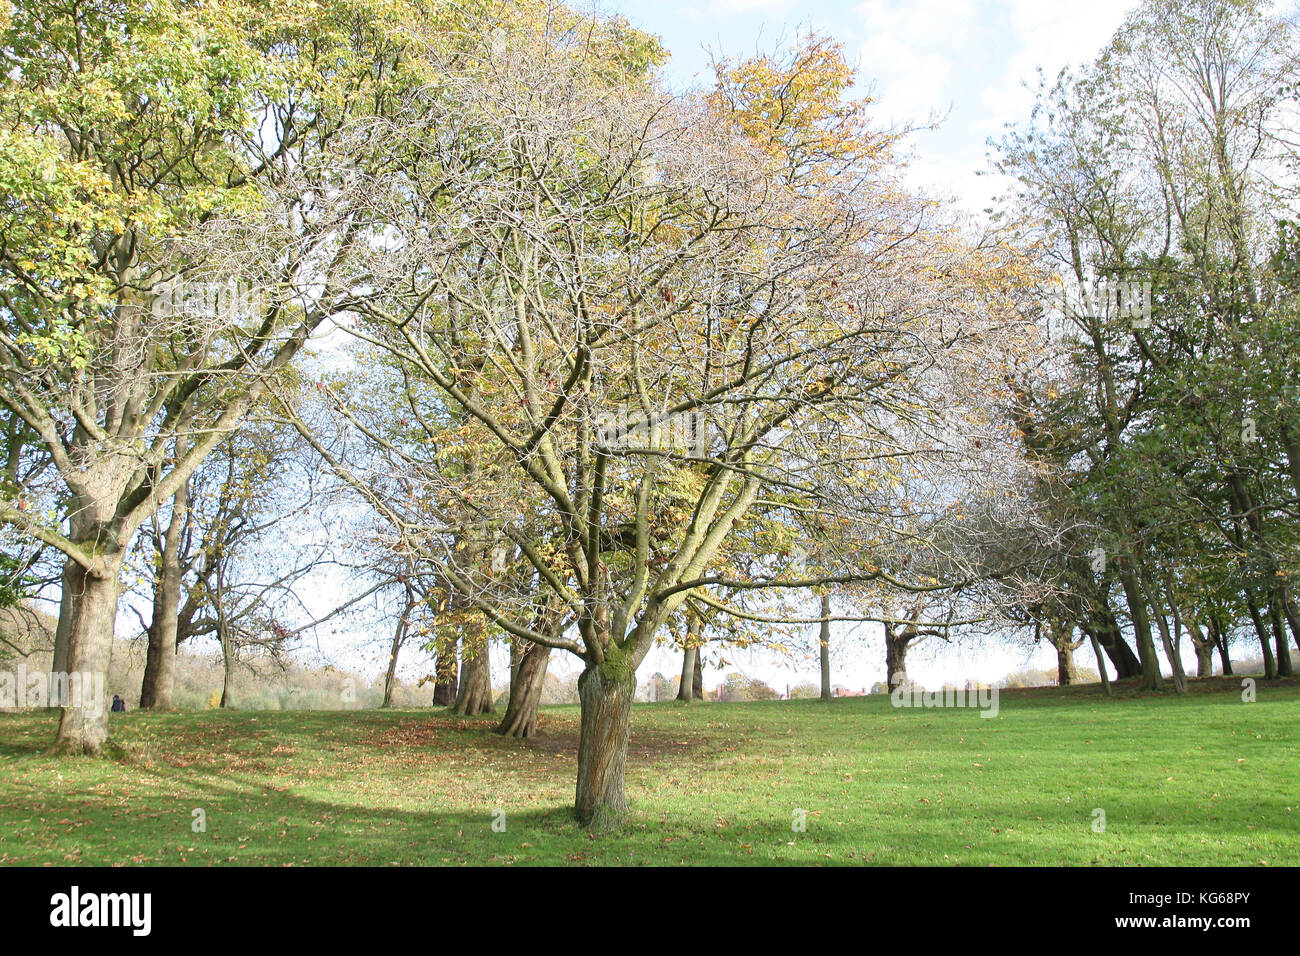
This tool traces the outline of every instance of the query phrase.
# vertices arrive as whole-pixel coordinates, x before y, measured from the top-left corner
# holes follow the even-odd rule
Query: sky
[[[878,122],[884,126],[926,124],[932,115],[944,118],[938,130],[916,131],[911,141],[913,156],[909,172],[911,184],[947,195],[971,213],[980,214],[1000,192],[1000,179],[987,173],[987,139],[1000,137],[1006,123],[1027,120],[1032,103],[1039,67],[1050,82],[1062,68],[1090,61],[1104,46],[1136,3],[1132,0],[1099,0],[1067,4],[1030,0],[773,0],[701,0],[687,3],[603,0],[599,9],[625,16],[636,26],[661,37],[673,57],[665,69],[674,89],[708,81],[710,51],[726,56],[744,56],[773,50],[810,30],[839,39],[861,78],[857,93],[874,97]]]

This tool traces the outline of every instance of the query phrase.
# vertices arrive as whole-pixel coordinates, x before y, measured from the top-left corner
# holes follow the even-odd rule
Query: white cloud
[[[978,7],[973,0],[866,0],[854,8],[857,28],[863,38],[858,53],[864,78],[873,82],[881,108],[890,116],[901,120],[924,121],[933,110],[944,111],[953,99],[953,68],[970,50]]]

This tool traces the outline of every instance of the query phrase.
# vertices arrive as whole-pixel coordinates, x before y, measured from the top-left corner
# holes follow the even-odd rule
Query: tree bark
[[[478,647],[472,647],[468,641],[463,641],[462,646],[465,656],[460,668],[460,686],[454,709],[455,713],[468,716],[491,713],[493,705],[487,642],[476,642]]]
[[[70,576],[79,581],[80,567],[71,557],[64,561],[61,590],[60,611],[56,629],[51,670],[55,675],[68,673],[68,668],[71,627],[74,615],[74,587],[70,583]]]
[[[832,691],[829,642],[830,644],[830,627],[828,619],[830,614],[830,594],[823,594],[820,599],[821,620],[819,631],[821,698],[824,702],[832,699]]]
[[[1095,633],[1090,628],[1087,632],[1095,656],[1104,693],[1107,698],[1112,696],[1111,683],[1107,672],[1106,663],[1102,648]]]
[[[518,653],[516,661],[512,663],[511,682],[507,708],[501,722],[495,729],[495,733],[520,738],[532,737],[536,734],[538,709],[542,695],[551,648],[531,641],[519,641],[525,645]]]
[[[1044,624],[1049,642],[1057,652],[1058,664],[1058,686],[1067,686],[1078,683],[1078,672],[1073,653],[1081,643],[1073,640],[1074,625],[1064,620],[1048,619]]]
[[[1163,603],[1157,599],[1160,592],[1150,584],[1146,576],[1141,575],[1141,584],[1149,605],[1154,612],[1166,657],[1170,664],[1176,693],[1184,695],[1187,691],[1185,674],[1178,645],[1181,636],[1176,609],[1166,595]],[[1165,610],[1170,610],[1174,617],[1175,628],[1172,634]]]
[[[1090,628],[1115,668],[1117,681],[1138,676],[1141,672],[1141,664],[1137,657],[1124,639],[1115,616],[1109,607],[1105,607]]]
[[[634,672],[609,674],[607,670],[614,671],[608,665],[604,667],[592,665],[579,676],[578,686],[581,710],[581,722],[575,810],[580,825],[594,829],[617,827],[627,815],[628,807],[624,790],[624,774],[630,730],[630,713],[636,687]]]
[[[900,631],[895,624],[885,623],[885,633],[886,668],[887,682],[890,691],[907,684],[906,657],[910,641],[906,636],[906,631]]]
[[[689,614],[687,622],[687,644],[685,649],[677,699],[688,702],[696,697],[697,672],[699,665],[699,651],[698,640],[700,625],[699,618],[693,614]]]
[[[1265,627],[1256,598],[1251,589],[1247,587],[1245,591],[1246,602],[1261,648],[1265,669],[1264,679],[1273,679],[1277,677],[1277,669],[1268,633]]]
[[[1158,690],[1163,688],[1163,680],[1161,675],[1151,632],[1151,623],[1146,603],[1136,570],[1132,564],[1132,558],[1126,556],[1121,563],[1120,578],[1130,613],[1141,670],[1141,687],[1146,690]]]
[[[1058,661],[1058,686],[1068,686],[1078,683],[1078,673],[1074,659],[1073,646],[1067,641],[1056,646]]]
[[[698,656],[698,648],[688,646],[684,651],[682,668],[677,699],[688,703],[695,698],[695,674]]]
[[[1180,618],[1186,622],[1197,660],[1197,676],[1202,678],[1213,676],[1213,655],[1214,645],[1212,639],[1208,637],[1192,613],[1180,613]]]
[[[1222,673],[1227,677],[1233,674],[1228,645],[1228,636],[1221,626],[1216,613],[1211,612],[1208,621],[1208,625],[1211,639],[1220,656]]]
[[[141,709],[170,709],[173,705],[174,677],[177,642],[181,581],[180,547],[188,501],[188,484],[183,484],[173,499],[172,514],[163,539],[160,571],[155,586],[152,617],[148,634],[148,642],[140,702]]]
[[[122,558],[115,555],[113,559],[98,561],[95,572],[89,572],[72,560],[65,565],[63,586],[71,597],[69,601],[67,672],[88,675],[101,674],[106,683],[111,661],[118,596],[118,577]],[[108,708],[102,700],[97,708],[84,698],[75,706],[63,706],[53,750],[59,754],[99,755],[108,738]]]
[[[411,610],[411,605],[409,599],[401,612],[396,625],[390,649],[390,656],[385,676],[383,699],[381,703],[381,708],[391,708],[396,678],[396,672],[400,651],[404,642],[408,626],[407,617]]]
[[[447,646],[438,648],[436,657],[434,691],[432,701],[433,706],[454,707],[458,696],[459,676],[457,649],[454,641]]]
[[[220,627],[219,636],[222,652],[223,674],[222,690],[219,705],[222,710],[233,706],[232,689],[232,680],[234,649],[233,643],[230,639],[223,623]]]
[[[1294,676],[1284,621],[1284,610],[1286,599],[1286,595],[1283,589],[1278,588],[1270,595],[1269,606],[1269,611],[1275,642],[1275,655],[1277,674],[1278,678]]]

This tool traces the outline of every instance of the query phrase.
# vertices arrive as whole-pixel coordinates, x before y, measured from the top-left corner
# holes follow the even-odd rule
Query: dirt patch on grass
[[[628,762],[634,766],[648,766],[661,761],[717,749],[711,738],[698,736],[685,737],[681,735],[647,729],[639,731],[634,727],[629,743]],[[520,746],[539,752],[569,756],[577,760],[579,737],[577,728],[548,733],[544,732],[535,737],[517,741]]]

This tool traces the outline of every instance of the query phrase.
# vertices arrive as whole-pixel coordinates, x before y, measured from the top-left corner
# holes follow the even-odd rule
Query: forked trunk
[[[1078,674],[1075,662],[1073,645],[1067,639],[1056,646],[1058,661],[1058,684],[1062,687],[1078,683]]]
[[[519,653],[512,667],[511,682],[507,708],[502,720],[495,730],[499,734],[522,738],[536,735],[538,709],[542,695],[551,648],[529,641]]]
[[[1183,694],[1187,693],[1186,681],[1179,648],[1181,636],[1176,609],[1170,608],[1174,612],[1175,629],[1172,634],[1168,618],[1158,599],[1159,592],[1153,587],[1149,586],[1144,576],[1141,583],[1151,609],[1155,612],[1155,617],[1166,658],[1170,664],[1176,693]]]
[[[1185,674],[1175,636],[1171,636],[1167,620],[1163,613],[1159,613],[1156,617],[1166,657],[1171,665],[1175,690],[1179,694],[1187,693]]]
[[[1046,631],[1048,640],[1057,652],[1058,664],[1058,686],[1066,686],[1078,683],[1078,673],[1074,658],[1074,651],[1078,645],[1073,641],[1074,625],[1049,618],[1042,625]]]
[[[471,716],[492,712],[493,706],[488,651],[487,646],[480,646],[473,651],[466,645],[466,659],[461,662],[459,692],[454,709],[457,714]]]
[[[1202,678],[1213,676],[1213,647],[1208,643],[1194,645],[1197,662],[1197,676]]]
[[[618,826],[626,816],[628,809],[624,788],[624,772],[630,732],[630,712],[636,689],[635,673],[631,672],[620,676],[608,676],[597,666],[590,666],[579,676],[578,687],[581,709],[581,721],[575,810],[580,825],[596,829]]]
[[[1228,637],[1220,624],[1216,613],[1211,612],[1208,619],[1208,628],[1210,639],[1220,657],[1222,672],[1225,677],[1233,674],[1232,666],[1228,646]]]
[[[888,687],[892,691],[901,685],[905,686],[908,682],[908,676],[906,670],[906,658],[909,640],[902,636],[896,626],[891,624],[885,624],[886,671]]]
[[[67,672],[81,675],[82,684],[96,675],[106,684],[111,659],[118,594],[118,572],[120,564],[113,562],[104,563],[92,574],[71,560],[65,567],[63,582],[65,593],[71,596],[68,605],[68,633]],[[74,699],[63,702],[54,748],[55,753],[97,755],[107,740],[109,711],[102,698],[96,701],[83,694],[80,700]]]
[[[1201,627],[1199,622],[1193,614],[1180,612],[1181,619],[1186,622],[1197,660],[1197,676],[1202,678],[1213,676],[1213,653],[1214,645],[1212,640]]]

